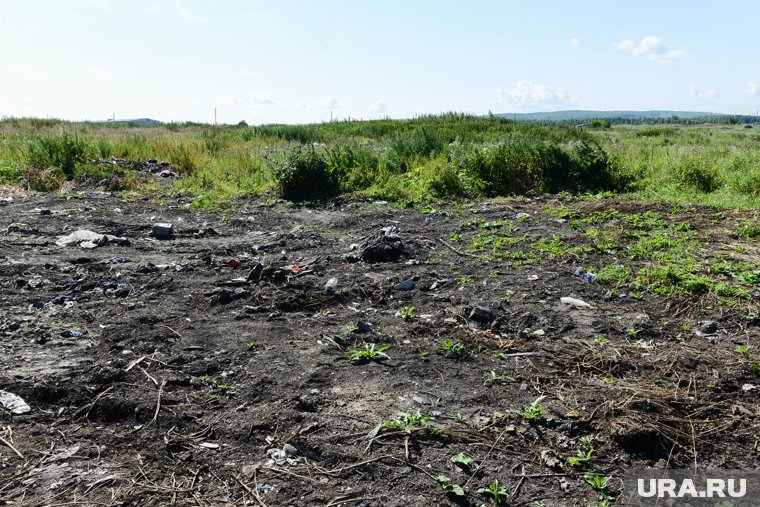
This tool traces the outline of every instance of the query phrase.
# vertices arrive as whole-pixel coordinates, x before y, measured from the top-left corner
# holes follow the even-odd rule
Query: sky
[[[395,118],[452,111],[482,114],[586,109],[599,110],[679,110],[755,115],[760,108],[760,1],[641,0],[625,2],[597,1],[369,0],[0,0],[0,117],[49,117],[78,120],[126,119],[148,117],[164,121],[214,122],[215,108],[219,123],[307,123],[339,118]]]

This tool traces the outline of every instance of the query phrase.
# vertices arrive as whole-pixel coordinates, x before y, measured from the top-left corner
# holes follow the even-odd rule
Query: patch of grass
[[[438,346],[438,350],[448,353],[452,354],[454,356],[459,357],[463,356],[466,352],[466,348],[462,343],[451,340],[445,340],[442,344]]]
[[[509,496],[509,492],[506,488],[501,486],[498,479],[494,479],[489,485],[488,487],[478,489],[478,493],[488,498],[490,502],[493,506],[498,506],[503,504]]]

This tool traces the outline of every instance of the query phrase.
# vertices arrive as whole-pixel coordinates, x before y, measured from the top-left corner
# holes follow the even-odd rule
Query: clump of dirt
[[[670,301],[612,290],[576,275],[579,269],[608,262],[598,250],[556,251],[557,244],[581,245],[585,238],[570,223],[545,212],[547,204],[587,210],[588,203],[528,199],[440,207],[432,213],[380,204],[345,202],[315,208],[245,202],[229,215],[195,212],[183,200],[125,199],[105,192],[87,191],[81,199],[65,200],[45,194],[4,194],[0,206],[0,388],[20,396],[32,409],[19,415],[0,408],[0,496],[6,504],[160,505],[175,504],[219,505],[378,506],[478,505],[489,501],[479,490],[497,481],[506,488],[504,505],[582,506],[621,494],[623,471],[637,467],[757,468],[758,376],[748,348],[758,344],[758,322],[701,294]],[[508,226],[536,246],[530,260],[505,247],[510,256],[493,257],[460,241],[460,228],[475,222],[485,229]],[[78,229],[124,238],[127,242],[58,245],[55,240]],[[691,229],[707,232],[717,227],[712,209],[688,214]],[[597,208],[660,212],[664,209],[603,200]],[[612,477],[605,492],[594,491],[583,478],[589,474]],[[174,236],[163,241],[151,236],[153,223],[172,223]]]

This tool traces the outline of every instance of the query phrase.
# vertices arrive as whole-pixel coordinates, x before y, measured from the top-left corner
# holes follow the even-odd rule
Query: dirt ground
[[[593,250],[583,262],[575,255],[550,256],[518,266],[475,253],[450,238],[474,219],[507,222],[533,239],[559,237],[569,246],[584,241],[579,232],[544,211],[548,199],[492,201],[422,210],[346,199],[316,208],[251,201],[224,215],[190,210],[185,199],[126,198],[89,188],[80,197],[0,191],[0,389],[20,396],[32,409],[19,415],[0,409],[0,505],[102,505],[415,506],[448,505],[581,506],[615,503],[624,471],[637,467],[758,468],[760,377],[736,346],[760,347],[758,322],[697,296],[668,301],[647,296],[633,297],[575,276],[578,266],[602,264]],[[122,238],[94,248],[56,245],[57,238],[81,228]],[[393,225],[384,252],[400,256],[385,262],[365,262],[361,253]],[[347,352],[371,343],[389,357],[362,362],[352,360]],[[615,201],[562,201],[579,209],[635,206]],[[712,228],[708,210],[695,210],[689,219],[694,230]],[[175,234],[167,240],[152,237],[152,223],[172,222]],[[496,501],[479,491],[496,481],[507,490]],[[463,497],[444,489],[440,474],[464,489]],[[593,489],[588,479],[611,477],[603,492]],[[636,205],[636,210],[668,214],[667,207]],[[586,308],[560,302],[565,296],[591,303]],[[462,453],[473,462],[456,464],[450,458]],[[589,437],[594,450],[588,455],[582,438]],[[393,286],[412,279],[411,291]],[[567,462],[580,452],[588,461]]]

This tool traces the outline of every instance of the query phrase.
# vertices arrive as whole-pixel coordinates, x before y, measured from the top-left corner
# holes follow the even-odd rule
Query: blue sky
[[[335,118],[411,117],[417,114],[459,110],[476,114],[574,109],[666,109],[749,114],[760,110],[760,1],[641,0],[634,2],[587,1],[305,0],[252,1],[233,0],[0,0],[0,116],[48,116],[75,120],[149,117],[167,121],[213,121],[215,106],[221,123],[312,122]]]

